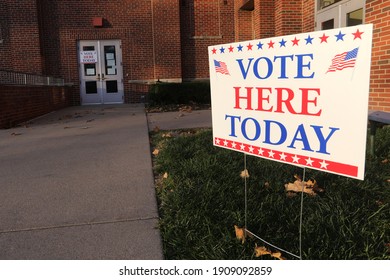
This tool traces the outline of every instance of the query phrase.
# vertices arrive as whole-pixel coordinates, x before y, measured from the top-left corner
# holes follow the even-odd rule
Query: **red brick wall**
[[[150,87],[150,84],[142,83],[129,83],[129,89],[131,93],[125,96],[125,103],[137,103],[141,102],[144,103],[148,101],[148,95]]]
[[[31,119],[58,109],[66,107],[70,105],[70,87],[30,86],[11,86],[0,85],[0,102],[1,106],[0,117],[0,129],[11,127]]]
[[[167,0],[163,1],[152,1],[153,5],[153,28],[154,60],[155,70],[153,79],[177,79],[181,80],[182,77],[181,72],[181,53],[180,30],[180,17],[179,0]]]
[[[275,36],[280,36],[292,34],[301,33],[302,31],[302,0],[275,0]]]
[[[179,0],[160,0],[138,1],[129,0],[111,1],[97,1],[93,0],[75,1],[61,1],[39,0],[42,23],[43,21],[42,33],[44,37],[43,43],[46,54],[45,69],[46,74],[63,76],[66,81],[74,84],[73,97],[73,104],[79,104],[79,76],[77,56],[77,41],[82,40],[120,39],[122,44],[124,82],[125,94],[125,100],[133,100],[131,88],[128,81],[140,80],[139,81],[163,79],[181,79],[180,33]],[[100,28],[93,27],[92,22],[93,17],[104,17],[104,25]]]
[[[4,40],[2,44],[0,44],[0,69],[19,72],[24,72],[32,74],[42,74],[40,40],[38,22],[36,0],[12,1],[14,0],[2,0],[0,6],[0,17],[1,33]]]
[[[316,1],[314,0],[302,0],[302,32],[311,32],[315,30],[315,5]]]
[[[253,12],[251,11],[236,9],[235,14],[235,41],[243,41],[250,40],[254,39],[253,20]]]
[[[252,0],[253,4],[253,11],[241,9],[249,1],[236,1],[235,10],[235,37],[236,41],[248,40],[258,38],[264,38],[298,33],[302,32],[303,18],[303,12],[302,10],[303,2],[313,1],[315,0]],[[307,18],[305,22],[305,27],[314,23],[314,14],[313,12],[311,23]]]
[[[11,46],[9,38],[9,27],[10,21],[9,23],[8,3],[5,1],[0,1],[0,33],[1,35],[0,40],[2,40],[2,42],[0,42],[0,69],[7,70],[12,70],[11,59],[12,54],[11,53]]]
[[[209,77],[208,55],[207,48],[209,45],[213,45],[231,42],[235,41],[234,22],[234,0],[180,0],[180,6],[181,28],[181,50],[182,72],[183,80],[201,79]]]
[[[370,90],[369,109],[374,110],[380,110],[390,112],[390,1],[386,0],[366,0],[366,8],[365,23],[373,23],[374,27],[371,72]]]
[[[267,38],[275,36],[275,11],[274,0],[255,0],[254,3],[254,38]]]
[[[248,8],[248,0],[129,0],[107,1],[88,0],[80,1],[22,0],[24,1],[2,0],[0,4],[0,19],[1,33],[4,40],[0,45],[0,69],[62,77],[74,84],[72,95],[72,104],[79,104],[79,74],[77,56],[77,44],[78,40],[99,39],[120,39],[122,44],[125,97],[126,102],[137,102],[146,91],[146,86],[136,85],[127,81],[179,80],[189,80],[209,77],[207,46],[245,40],[314,31],[315,27],[315,0],[251,0],[253,4],[253,11],[239,9],[244,5]],[[370,97],[370,109],[390,111],[390,65],[390,0],[366,0],[366,8],[365,23],[374,23],[374,34]],[[92,17],[103,17],[105,20],[103,28],[92,27]]]

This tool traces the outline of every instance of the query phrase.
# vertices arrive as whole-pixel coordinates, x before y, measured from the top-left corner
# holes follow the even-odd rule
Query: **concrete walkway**
[[[153,113],[149,113],[148,116],[149,130],[153,130],[156,128],[163,130],[179,129],[190,128],[204,128],[211,127],[212,125],[211,110],[197,110],[190,112],[175,112]]]
[[[162,249],[158,225],[158,218],[150,152],[147,119],[142,105],[116,105],[112,106],[71,107],[45,116],[24,127],[7,130],[0,130],[0,259],[163,259]]]

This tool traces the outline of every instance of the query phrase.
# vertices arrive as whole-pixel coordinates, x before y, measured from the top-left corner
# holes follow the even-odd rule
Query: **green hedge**
[[[151,86],[149,94],[149,104],[153,106],[156,105],[181,104],[188,104],[192,103],[205,104],[211,104],[210,89],[210,82],[184,82],[182,83],[157,83]]]

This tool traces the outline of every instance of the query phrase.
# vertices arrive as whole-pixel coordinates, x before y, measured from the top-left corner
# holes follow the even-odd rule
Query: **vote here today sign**
[[[369,85],[372,41],[372,24],[344,28],[218,45],[208,47],[210,74],[212,109],[213,137],[214,145],[268,159],[364,180]]]

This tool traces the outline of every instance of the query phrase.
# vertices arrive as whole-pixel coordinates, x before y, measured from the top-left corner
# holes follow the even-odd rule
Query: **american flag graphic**
[[[353,68],[355,65],[356,59],[358,52],[358,48],[356,48],[348,52],[344,52],[340,54],[334,55],[336,56],[332,59],[332,63],[329,67],[327,73],[329,72],[333,72],[345,69],[346,68]]]
[[[225,63],[221,61],[214,60],[215,69],[217,73],[225,74],[226,75],[230,75],[229,71],[228,71],[226,63]]]

